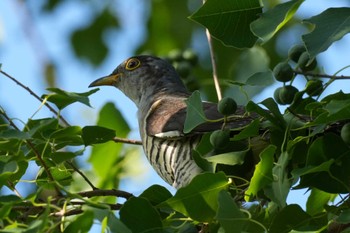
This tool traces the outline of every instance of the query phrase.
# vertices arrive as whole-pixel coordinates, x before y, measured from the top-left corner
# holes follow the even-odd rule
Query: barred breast
[[[184,137],[176,139],[161,138],[144,134],[143,145],[145,153],[149,161],[152,166],[161,177],[167,182],[176,188],[182,187],[189,183],[194,176],[201,172],[201,170],[194,161],[191,154],[193,150],[199,142],[201,137],[199,136]]]

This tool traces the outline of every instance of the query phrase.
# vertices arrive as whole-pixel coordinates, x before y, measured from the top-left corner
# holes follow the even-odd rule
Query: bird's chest
[[[197,145],[200,139],[199,137],[195,137],[181,138],[175,140],[173,139],[160,138],[152,136],[145,135],[143,139],[143,145],[145,153],[149,161],[152,166],[161,177],[170,184],[178,183],[179,179],[182,180],[184,175],[189,176],[197,169],[197,166],[193,160],[191,155],[192,151]]]

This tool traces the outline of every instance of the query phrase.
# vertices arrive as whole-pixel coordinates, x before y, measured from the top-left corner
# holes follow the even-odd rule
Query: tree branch
[[[57,115],[60,120],[67,126],[71,126],[70,125],[58,112],[46,102],[28,87],[23,84],[16,79],[5,72],[1,70],[0,69],[0,73],[1,73],[8,78],[24,89],[31,94],[35,98],[42,103],[52,112],[56,115]]]
[[[298,74],[302,75],[315,77],[322,78],[328,78],[336,80],[341,80],[350,79],[350,76],[345,76],[341,75],[339,76],[324,74],[318,74],[309,72],[295,71],[294,72],[296,74]]]
[[[128,139],[116,137],[115,136],[112,140],[115,142],[120,143],[124,143],[138,145],[142,145],[142,141],[138,140]]]
[[[112,196],[121,197],[127,199],[133,197],[133,194],[129,193],[125,191],[112,189],[110,190],[94,189],[96,190],[86,191],[85,191],[77,193],[79,195],[83,197],[92,198],[90,197],[101,196]]]

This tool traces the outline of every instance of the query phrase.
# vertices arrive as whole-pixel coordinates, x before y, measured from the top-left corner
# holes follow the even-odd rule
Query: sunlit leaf
[[[306,207],[306,212],[312,216],[313,216],[322,212],[323,212],[325,208],[324,208],[328,203],[328,202],[332,200],[335,196],[336,195],[328,193],[312,187],[311,192],[307,200]]]
[[[219,164],[232,165],[238,165],[236,164],[242,165],[244,162],[245,155],[248,153],[249,149],[245,149],[247,150],[240,151],[236,151],[220,154],[207,157],[205,159],[210,162],[214,164],[214,165]]]
[[[274,157],[276,149],[275,145],[270,145],[260,153],[260,162],[256,165],[253,176],[250,182],[250,184],[245,194],[246,194],[245,197],[246,201],[252,201],[259,191],[274,181],[272,172],[274,161]]]
[[[277,5],[273,8],[261,14],[260,18],[251,23],[251,28],[253,33],[260,38],[265,42],[269,40],[272,37],[292,18],[299,7],[305,0],[300,0],[298,1],[290,1]]]

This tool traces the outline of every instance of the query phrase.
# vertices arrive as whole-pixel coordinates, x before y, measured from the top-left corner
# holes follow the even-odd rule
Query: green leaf
[[[68,106],[69,105],[76,102],[79,102],[88,106],[91,107],[90,104],[88,96],[98,91],[100,89],[93,89],[87,92],[81,93],[69,92],[62,90],[58,88],[48,88],[46,89],[54,93],[47,94],[42,96],[42,98],[47,98],[48,101],[53,103],[61,110]]]
[[[280,207],[282,207],[282,208],[286,206],[286,200],[289,193],[292,182],[288,177],[288,173],[286,169],[289,163],[290,157],[289,153],[287,152],[282,152],[278,159],[277,163],[274,166],[272,171],[273,173],[274,180],[269,187],[264,190],[265,194],[274,202]]]
[[[328,193],[312,187],[311,192],[307,200],[306,207],[306,212],[312,216],[314,216],[317,214],[321,213],[326,209],[324,208],[328,203],[328,202],[332,200],[335,196],[336,195]]]
[[[223,0],[207,0],[195,13],[190,16],[191,19],[207,28],[212,36],[219,40],[224,44],[228,46],[233,46],[239,48],[245,48],[252,47],[258,38],[250,31],[250,23],[254,21],[262,11],[259,0],[233,0],[229,1]]]
[[[93,208],[91,209],[94,213],[95,219],[99,220],[101,222],[102,228],[100,232],[104,232],[123,233],[132,233],[125,225],[121,220],[117,218],[115,212],[111,210],[107,209],[103,209]],[[108,230],[104,231],[103,230],[103,229],[108,227]]]
[[[99,182],[98,186],[101,188],[116,188],[118,184],[118,178],[121,171],[120,166],[116,166],[120,161],[122,159],[121,155],[122,149],[123,144],[111,141],[101,144],[97,144],[93,146],[89,161],[92,164],[95,175]],[[113,103],[106,103],[100,111],[98,120],[97,125],[103,127],[116,131],[118,136],[124,138],[130,133],[130,129],[127,123],[120,112]]]
[[[70,160],[78,156],[76,153],[71,152],[57,151],[59,152],[55,152],[50,155],[50,156],[54,162],[58,164],[68,160]]]
[[[113,139],[116,135],[116,134],[115,130],[112,130],[104,127],[98,126],[85,126],[82,130],[82,136],[85,146],[90,145],[104,143]]]
[[[168,199],[165,203],[159,206],[170,206],[175,210],[194,220],[202,222],[208,222],[212,221],[216,214],[217,209],[218,205],[217,201],[220,190],[226,190],[230,183],[222,171],[216,174],[210,173],[206,173],[200,174],[193,178],[193,179],[188,186],[179,189],[176,194],[172,198]]]
[[[245,155],[249,152],[250,149],[248,148],[247,150],[239,151],[235,151],[221,154],[215,155],[209,157],[205,157],[206,160],[214,164],[215,167],[217,164],[234,165],[242,165],[244,162]]]
[[[250,184],[245,194],[245,200],[249,202],[250,201],[252,201],[259,191],[269,185],[274,181],[272,171],[274,163],[274,158],[275,152],[277,148],[273,145],[269,145],[268,147],[263,150],[260,154],[260,162],[256,165],[253,176],[250,182]]]
[[[14,139],[23,140],[30,139],[30,134],[29,136],[28,132],[23,132],[18,130],[12,129],[8,129],[4,130],[1,130],[0,133],[0,138],[3,139]]]
[[[292,170],[293,177],[300,177],[300,184],[294,188],[315,187],[325,192],[334,193],[345,193],[349,191],[350,187],[348,180],[350,179],[350,170],[347,168],[350,167],[350,149],[342,140],[338,135],[332,133],[328,133],[316,139],[309,148],[305,167]]]
[[[267,71],[254,73],[253,75],[248,78],[245,84],[247,85],[254,86],[261,86],[266,87],[271,85],[275,82],[273,74],[271,70],[269,70]]]
[[[215,169],[214,165],[206,160],[207,155],[211,153],[213,151],[213,147],[210,142],[210,137],[211,133],[206,133],[202,136],[201,140],[197,146],[192,152],[192,156],[197,165],[204,171],[210,172],[214,172],[216,170]]]
[[[296,230],[302,226],[308,226],[311,219],[311,216],[304,212],[300,206],[295,204],[291,204],[282,209],[278,214],[273,220],[270,227],[269,232],[272,233],[287,233],[292,231],[290,230]]]
[[[59,129],[53,132],[50,136],[51,139],[55,139],[55,143],[60,144],[61,147],[69,145],[76,146],[83,145],[83,141],[81,137],[82,131],[82,129],[78,126],[70,126],[60,129]]]
[[[116,14],[109,7],[105,7],[103,11],[98,11],[101,13],[92,20],[87,19],[85,22],[89,24],[83,28],[74,31],[71,36],[71,43],[73,47],[73,50],[79,58],[84,59],[88,61],[94,66],[100,65],[107,56],[109,51],[106,42],[103,37],[105,33],[109,30],[113,29],[117,29],[118,25]]]
[[[152,186],[145,190],[140,196],[141,197],[148,199],[152,205],[157,205],[163,202],[172,197],[172,195],[165,187],[158,185],[152,185]]]
[[[350,209],[346,209],[344,210],[340,213],[339,217],[334,220],[338,223],[346,224],[350,223]]]
[[[228,192],[224,190],[221,190],[218,196],[218,209],[216,218],[219,222],[221,226],[225,231],[226,232],[235,233],[239,233],[244,232],[243,230],[248,221],[248,219],[240,210]]]
[[[265,42],[266,42],[270,39],[291,19],[292,19],[299,7],[305,0],[301,0],[297,1],[289,1],[281,4],[275,5],[277,6],[261,14],[260,18],[251,23],[251,29],[254,34],[260,38]]]
[[[350,29],[350,8],[344,8],[330,8],[326,10],[320,14],[303,21],[316,25],[315,26],[314,30],[310,33],[302,36],[302,38],[310,55],[310,59],[312,59],[318,54],[328,49],[328,48],[334,42],[341,39],[345,34],[349,33]]]
[[[322,108],[327,112],[325,112],[321,114],[312,122],[308,125],[327,124],[333,123],[338,121],[350,119],[350,103],[349,98],[345,99],[339,100],[336,99],[332,100],[328,103]]]
[[[4,162],[0,161],[0,187],[1,187],[7,183],[8,180],[9,182],[10,177],[17,172],[19,168],[17,162],[15,161],[8,161]]]
[[[128,201],[124,203],[122,208],[120,210],[120,219],[131,231],[136,233],[141,232],[163,232],[162,229],[163,228],[162,223],[160,216],[158,212],[151,204],[147,199],[140,197],[131,197]]]
[[[59,124],[57,119],[55,118],[43,118],[41,119],[33,120],[29,119],[25,128],[31,136],[31,137],[41,139],[45,139],[46,142],[46,140],[52,132],[56,131],[59,127]],[[44,137],[44,135],[47,135],[47,137]]]
[[[284,128],[286,124],[284,120],[283,115],[281,114],[278,106],[272,98],[268,98],[261,102],[261,103],[268,108],[269,111],[267,111],[261,107],[257,104],[251,101],[249,101],[245,109],[249,112],[254,112],[258,114],[263,117],[270,122],[276,127],[282,129],[280,128]]]
[[[238,134],[234,135],[234,137],[230,140],[233,141],[237,141],[245,139],[250,137],[259,135],[260,124],[260,120],[258,119],[257,119],[253,121],[247,126],[240,131],[239,132]]]
[[[90,230],[90,229],[92,226],[94,218],[94,214],[92,211],[86,210],[81,214],[79,215],[72,221],[71,222],[64,231],[66,233],[89,232]]]
[[[200,92],[198,91],[194,91],[191,96],[186,100],[185,101],[187,105],[187,110],[186,117],[184,125],[184,133],[188,133],[196,127],[201,124],[206,122],[207,120],[205,114],[203,110],[202,101],[200,97]]]

